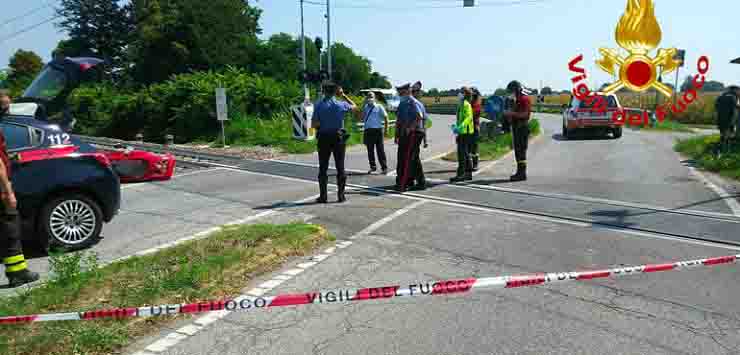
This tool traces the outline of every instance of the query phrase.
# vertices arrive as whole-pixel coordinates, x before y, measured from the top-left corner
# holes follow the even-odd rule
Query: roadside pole
[[[219,87],[216,90],[216,98],[217,114],[217,118],[221,125],[223,147],[226,148],[225,129],[224,122],[228,120],[228,111],[226,93],[225,88]]]
[[[326,0],[327,12],[327,66],[328,70],[329,80],[332,80],[332,66],[331,45],[332,47],[331,38],[331,8],[330,4],[331,0]]]
[[[301,14],[301,46],[303,66],[303,72],[306,73],[307,71],[307,66],[306,47],[305,43],[304,20],[304,0],[300,0]],[[310,102],[310,95],[307,82],[304,80],[303,84],[304,94],[304,100],[306,103]]]

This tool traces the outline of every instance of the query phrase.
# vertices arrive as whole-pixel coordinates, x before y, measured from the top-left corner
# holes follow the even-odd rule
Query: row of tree
[[[229,66],[246,69],[250,72],[283,81],[297,81],[302,71],[300,40],[284,33],[273,35],[267,40],[259,40],[258,35],[262,33],[259,22],[262,11],[247,0],[132,0],[124,3],[116,0],[60,0],[57,12],[61,19],[57,24],[69,37],[59,43],[53,54],[72,57],[91,56],[107,59],[108,64],[107,79],[119,86],[136,88],[162,82],[178,74],[210,70],[219,71]],[[332,43],[333,78],[350,91],[371,87],[391,88],[386,76],[372,71],[371,61],[357,54],[349,47],[341,43]],[[5,83],[15,89],[28,84],[28,77],[33,77],[41,67],[41,58],[32,52],[20,51],[11,58],[9,77]],[[318,73],[321,39],[305,39],[309,68]]]

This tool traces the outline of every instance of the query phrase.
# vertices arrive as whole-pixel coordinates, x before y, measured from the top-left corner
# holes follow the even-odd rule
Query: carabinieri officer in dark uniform
[[[330,157],[334,154],[335,166],[337,172],[338,202],[346,202],[345,189],[347,179],[344,166],[347,134],[344,128],[344,121],[346,113],[357,109],[355,103],[344,93],[343,89],[332,82],[327,81],[322,84],[324,97],[315,104],[312,119],[312,127],[318,129],[317,134],[319,162],[319,172],[320,196],[316,203],[327,203],[328,167]],[[345,101],[340,101],[338,97]]]

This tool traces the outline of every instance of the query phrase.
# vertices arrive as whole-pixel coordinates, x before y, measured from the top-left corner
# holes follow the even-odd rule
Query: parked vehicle
[[[572,138],[577,131],[583,131],[588,130],[603,134],[612,133],[613,138],[618,140],[622,135],[622,125],[615,123],[612,119],[614,112],[622,110],[622,107],[616,95],[600,93],[593,93],[597,97],[589,101],[585,100],[583,101],[574,96],[569,105],[564,106],[562,136],[567,139]],[[605,103],[607,109],[601,110],[593,105],[597,105],[600,100]]]
[[[396,90],[394,89],[382,89],[373,88],[369,89],[365,89],[360,91],[364,96],[368,92],[373,92],[377,97],[382,96],[386,103],[387,103],[386,108],[389,112],[396,112],[400,103],[401,99]]]
[[[170,179],[174,170],[174,158],[141,151],[123,150],[101,151],[70,134],[76,122],[67,109],[66,100],[70,93],[83,82],[96,79],[99,73],[96,69],[102,61],[95,58],[65,58],[54,60],[46,66],[21,97],[11,104],[9,115],[4,116],[0,122],[12,161],[12,179],[19,204],[19,211],[24,222],[24,236],[40,243],[42,247],[56,246],[68,249],[77,249],[92,245],[99,237],[104,223],[110,222],[119,211],[121,195],[120,186],[121,182]]]

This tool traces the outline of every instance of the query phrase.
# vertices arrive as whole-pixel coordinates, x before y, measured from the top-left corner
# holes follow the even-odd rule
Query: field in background
[[[688,106],[686,110],[679,114],[675,115],[671,112],[670,105],[666,105],[668,114],[666,118],[680,123],[698,125],[715,125],[715,116],[714,103],[721,92],[701,92],[696,100]],[[619,93],[617,95],[623,107],[636,108],[654,111],[657,96],[653,93]],[[545,95],[545,104],[556,105],[563,105],[568,103],[570,99],[570,94]],[[440,97],[438,102],[432,97],[423,97],[422,101],[425,105],[444,104],[453,104],[457,103],[457,97],[450,96],[448,97]],[[661,96],[657,98],[662,106],[669,100]],[[532,103],[536,104],[536,96],[529,96]]]

